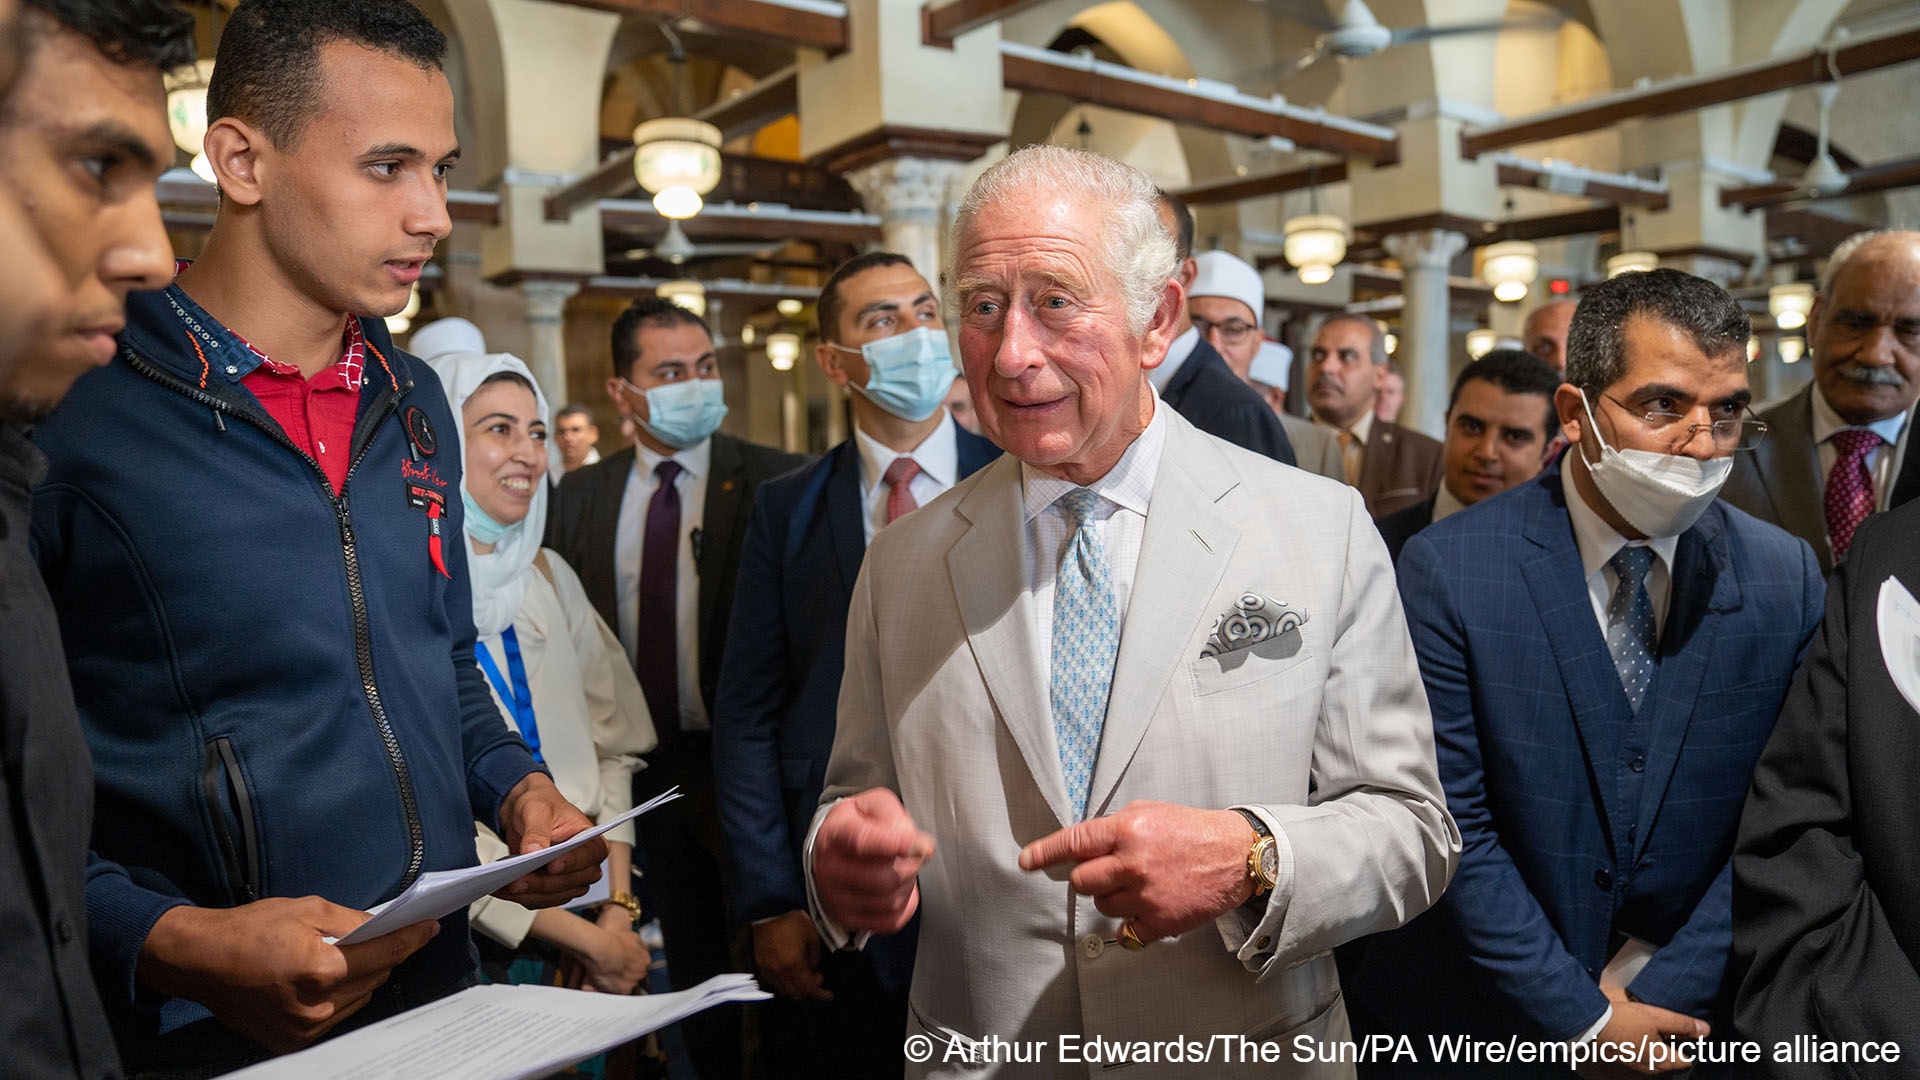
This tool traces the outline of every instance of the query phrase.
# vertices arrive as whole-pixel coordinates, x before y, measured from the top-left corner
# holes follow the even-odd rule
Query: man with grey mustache
[[[1911,421],[1920,388],[1920,231],[1860,232],[1840,244],[1828,259],[1805,331],[1815,380],[1800,392],[1760,414],[1771,432],[1755,453],[1739,455],[1722,495],[1728,502],[1807,541],[1828,571],[1845,557],[1855,529],[1867,515],[1900,505],[1920,494],[1920,457],[1914,453]]]

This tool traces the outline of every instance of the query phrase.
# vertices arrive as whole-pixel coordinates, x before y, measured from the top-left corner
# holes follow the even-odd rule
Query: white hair
[[[1920,245],[1920,231],[1893,229],[1875,229],[1856,233],[1848,237],[1835,247],[1824,264],[1818,279],[1817,295],[1823,302],[1830,302],[1833,283],[1847,263],[1864,248],[1883,240],[1897,238],[1915,245]]]
[[[950,292],[959,282],[951,261],[969,237],[974,220],[984,210],[1019,197],[1058,193],[1077,203],[1101,207],[1104,213],[1096,244],[1103,265],[1120,284],[1128,333],[1144,333],[1156,310],[1167,282],[1177,273],[1179,262],[1174,241],[1159,218],[1159,191],[1142,171],[1101,155],[1057,145],[1037,144],[1020,149],[984,171],[962,200],[954,221],[946,279]]]

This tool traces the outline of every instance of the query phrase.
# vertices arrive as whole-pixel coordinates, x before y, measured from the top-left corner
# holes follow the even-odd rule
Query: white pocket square
[[[1249,592],[1242,595],[1231,610],[1217,617],[1207,640],[1201,651],[1201,658],[1218,656],[1251,647],[1259,643],[1294,631],[1309,620],[1308,613],[1256,593]]]

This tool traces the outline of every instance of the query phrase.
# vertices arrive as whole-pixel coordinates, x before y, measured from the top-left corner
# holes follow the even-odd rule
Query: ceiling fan
[[[734,257],[765,258],[785,245],[784,240],[702,243],[696,244],[687,237],[678,221],[669,219],[667,230],[660,240],[648,247],[627,250],[625,256],[630,259],[661,259],[677,266],[691,259]]]
[[[1542,17],[1473,22],[1431,27],[1390,28],[1380,23],[1363,0],[1346,0],[1337,17],[1330,17],[1326,9],[1314,3],[1268,1],[1281,13],[1321,31],[1314,48],[1267,70],[1276,80],[1290,79],[1329,57],[1344,60],[1368,58],[1392,46],[1422,42],[1445,37],[1496,33],[1504,31],[1556,29],[1559,20]]]
[[[1817,89],[1819,112],[1816,155],[1800,178],[1800,186],[1815,197],[1830,197],[1841,193],[1850,185],[1851,179],[1838,165],[1830,150],[1829,139],[1829,126],[1831,110],[1840,88],[1838,81],[1820,84]]]

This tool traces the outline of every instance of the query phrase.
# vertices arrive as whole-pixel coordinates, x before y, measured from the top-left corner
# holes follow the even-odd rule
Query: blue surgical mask
[[[940,408],[957,374],[945,332],[928,327],[919,327],[907,332],[869,341],[858,350],[869,368],[869,378],[865,387],[851,387],[888,413],[911,423],[925,420]],[[849,347],[831,343],[831,347],[848,352],[857,351]]]
[[[663,384],[643,391],[622,379],[629,389],[645,398],[648,408],[648,418],[631,417],[637,425],[670,447],[681,449],[692,446],[708,438],[718,429],[728,411],[721,380],[696,378]]]
[[[468,536],[476,542],[487,545],[496,545],[513,526],[501,523],[486,513],[467,490],[463,481],[460,489],[464,510],[463,527]]]

